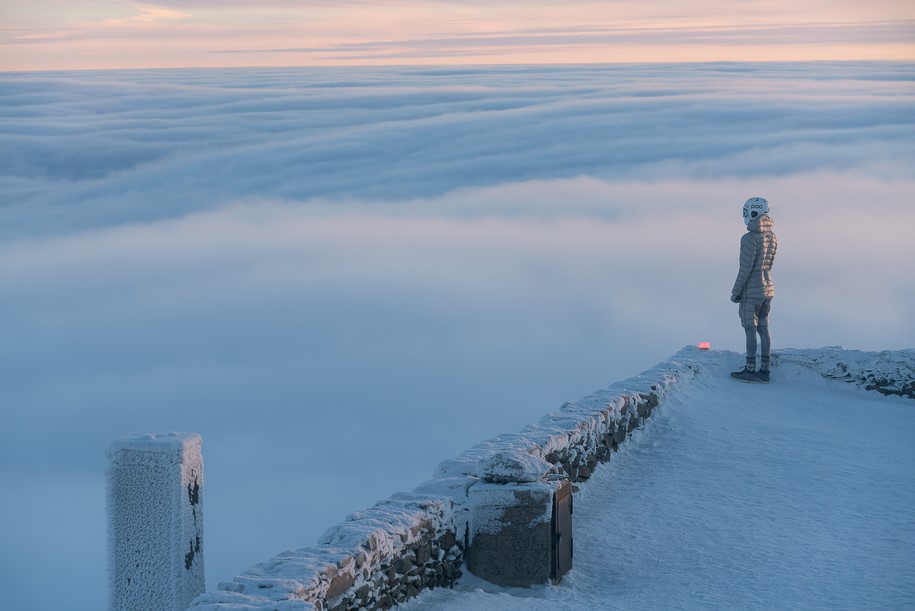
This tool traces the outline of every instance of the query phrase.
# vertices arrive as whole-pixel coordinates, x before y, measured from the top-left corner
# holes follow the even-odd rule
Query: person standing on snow
[[[739,316],[746,335],[746,365],[743,369],[730,373],[731,377],[746,382],[758,382],[769,383],[770,349],[771,340],[768,327],[768,318],[774,291],[771,274],[777,247],[777,240],[773,230],[774,222],[769,215],[769,203],[763,198],[755,197],[747,200],[743,208],[743,217],[748,232],[742,236],[740,244],[739,272],[731,292],[731,301],[739,304]],[[760,367],[756,369],[757,333],[760,339]]]

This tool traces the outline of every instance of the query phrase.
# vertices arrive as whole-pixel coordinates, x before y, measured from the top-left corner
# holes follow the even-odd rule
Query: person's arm
[[[774,261],[776,257],[777,247],[777,239],[775,235],[773,233],[772,238],[772,258],[770,266],[770,270],[774,265]]]
[[[739,261],[739,271],[731,293],[731,299],[734,303],[739,302],[753,267],[756,255],[756,241],[750,233],[746,233],[741,239],[741,243]]]

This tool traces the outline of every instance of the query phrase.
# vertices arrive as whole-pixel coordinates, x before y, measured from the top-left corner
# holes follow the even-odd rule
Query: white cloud
[[[0,351],[7,395],[51,416],[84,407],[110,414],[112,427],[125,427],[116,412],[141,414],[155,404],[164,419],[198,412],[203,427],[212,405],[240,418],[251,409],[250,396],[259,396],[259,410],[281,416],[302,390],[289,372],[299,370],[322,402],[330,401],[355,380],[378,374],[399,385],[430,376],[439,381],[458,365],[482,399],[512,392],[500,379],[481,381],[494,368],[506,376],[538,374],[545,393],[588,389],[604,378],[627,375],[687,343],[709,338],[718,346],[740,348],[741,335],[728,293],[734,275],[742,199],[760,193],[771,199],[781,244],[777,269],[776,346],[845,343],[858,348],[901,347],[915,342],[906,325],[905,306],[914,296],[911,285],[898,282],[914,252],[907,236],[913,180],[888,181],[827,173],[747,181],[607,182],[588,178],[469,188],[438,197],[391,204],[380,201],[248,203],[174,219],[8,243],[0,249],[0,282],[6,289],[0,315],[16,322]],[[549,406],[515,405],[519,423]],[[248,386],[246,393],[225,397],[224,387]],[[859,202],[869,199],[882,205],[862,209]],[[272,427],[275,420],[266,416],[256,426]],[[85,434],[99,428],[91,419]]]
[[[18,203],[0,211],[1,229],[6,235],[168,217],[251,197],[397,200],[440,195],[456,188],[588,175],[608,179],[656,180],[766,176],[823,170],[846,171],[868,164],[895,175],[910,175],[915,129],[912,122],[911,66],[899,64],[728,65],[691,66],[463,69],[285,70],[206,72],[85,73],[63,76],[4,76],[5,148],[15,153],[0,160],[0,200]],[[32,222],[39,208],[44,223]]]

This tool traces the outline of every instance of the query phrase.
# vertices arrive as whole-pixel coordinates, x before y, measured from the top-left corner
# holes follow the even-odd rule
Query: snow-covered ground
[[[915,604],[915,406],[910,399],[888,397],[825,378],[809,367],[784,361],[773,373],[772,385],[749,385],[730,380],[726,374],[741,363],[736,354],[711,352],[707,372],[673,394],[611,462],[599,468],[576,497],[574,520],[575,565],[559,586],[524,589],[499,589],[469,575],[454,590],[428,591],[401,608],[408,610],[524,609],[807,608],[914,608]]]

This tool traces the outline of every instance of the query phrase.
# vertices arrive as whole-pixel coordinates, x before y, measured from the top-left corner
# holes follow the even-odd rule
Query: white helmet
[[[753,220],[769,212],[769,205],[766,199],[759,197],[753,197],[746,201],[743,207],[743,219],[746,226]]]

